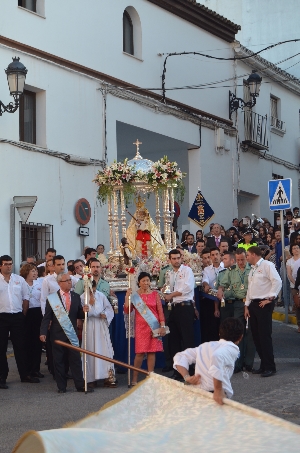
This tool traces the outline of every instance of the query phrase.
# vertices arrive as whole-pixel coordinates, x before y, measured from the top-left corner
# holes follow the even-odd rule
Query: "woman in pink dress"
[[[135,354],[134,367],[141,368],[145,353],[147,353],[147,367],[149,372],[154,371],[155,361],[155,353],[163,350],[163,345],[161,340],[157,338],[153,338],[151,328],[137,310],[135,310]],[[139,289],[137,292],[147,306],[152,312],[160,323],[161,327],[159,332],[160,336],[164,336],[166,334],[165,329],[165,320],[161,301],[158,293],[150,288],[150,274],[145,272],[141,272],[138,278],[138,283]],[[129,312],[129,297],[133,290],[129,289],[128,290],[125,298],[124,311],[127,315]],[[132,385],[136,385],[138,376],[138,372],[134,371],[133,374]],[[132,305],[131,306],[131,311],[136,308]]]

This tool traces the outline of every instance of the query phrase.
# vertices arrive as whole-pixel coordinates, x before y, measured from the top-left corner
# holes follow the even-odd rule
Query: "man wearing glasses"
[[[8,389],[6,382],[9,370],[6,356],[9,334],[12,342],[15,357],[19,374],[22,382],[35,383],[40,383],[39,379],[34,377],[29,376],[26,358],[25,339],[25,318],[29,305],[29,299],[28,286],[22,277],[12,273],[13,262],[11,257],[7,255],[0,256],[0,389]]]
[[[40,333],[40,340],[45,343],[49,325],[51,321],[50,332],[50,336],[52,347],[54,369],[54,373],[59,393],[65,393],[67,386],[67,376],[65,363],[67,358],[71,371],[75,386],[78,392],[84,392],[84,383],[82,371],[81,357],[79,352],[56,344],[54,340],[60,340],[67,343],[71,343],[73,341],[78,342],[77,333],[77,319],[84,319],[84,311],[89,312],[89,306],[87,305],[82,308],[80,296],[71,290],[72,284],[71,276],[67,273],[62,273],[57,276],[57,282],[59,286],[59,290],[55,293],[48,296],[46,304],[45,314],[41,324]],[[70,326],[72,331],[74,335],[73,340],[70,336]],[[51,304],[54,294],[56,299],[55,304]],[[69,336],[64,332],[67,325]],[[94,389],[88,389],[89,392]],[[60,316],[56,315],[60,312]],[[55,310],[58,310],[56,314]]]

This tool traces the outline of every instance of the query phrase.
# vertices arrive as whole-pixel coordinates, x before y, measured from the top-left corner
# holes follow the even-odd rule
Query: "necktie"
[[[69,293],[64,293],[65,299],[65,307],[67,312],[69,313],[70,309],[71,303],[70,293],[68,292]]]
[[[220,242],[219,238],[215,237],[215,242],[217,247],[219,247]]]

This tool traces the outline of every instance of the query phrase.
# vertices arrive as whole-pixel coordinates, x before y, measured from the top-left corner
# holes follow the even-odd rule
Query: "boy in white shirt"
[[[230,380],[234,370],[235,362],[239,355],[239,350],[238,345],[243,337],[244,327],[238,318],[227,318],[221,323],[219,332],[221,340],[204,343],[195,348],[190,348],[178,353],[174,357],[174,362],[173,366],[183,377],[186,383],[193,385],[197,385],[204,390],[214,393],[213,397],[218,404],[222,405],[224,397],[232,398],[233,392]],[[195,374],[190,376],[188,370],[191,364],[195,364]]]

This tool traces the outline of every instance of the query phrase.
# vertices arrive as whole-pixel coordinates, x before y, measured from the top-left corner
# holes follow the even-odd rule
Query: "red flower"
[[[130,268],[126,268],[126,272],[132,274],[134,274],[135,270],[136,269],[132,267]]]

